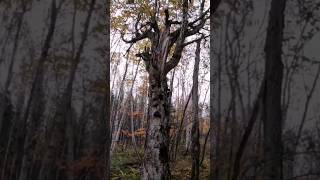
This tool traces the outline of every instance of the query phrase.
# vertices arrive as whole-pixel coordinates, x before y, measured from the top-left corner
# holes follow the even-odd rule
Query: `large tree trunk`
[[[168,91],[167,80],[165,76],[161,76],[153,66],[150,67],[149,82],[149,101],[150,105],[149,116],[149,120],[147,133],[145,157],[144,160],[143,175],[142,179],[147,180],[166,180],[170,179],[169,158],[168,150],[169,148],[169,121],[170,115],[169,106],[170,104]]]
[[[282,53],[282,46],[284,22],[284,12],[286,4],[286,0],[272,0],[271,5],[268,29],[267,28],[267,33],[265,49],[266,60],[265,69],[265,77],[266,82],[265,91],[263,99],[263,111],[262,117],[264,124],[264,167],[263,172],[265,180],[278,180],[282,179],[282,122],[281,99],[281,93],[283,70],[283,65],[281,57]]]
[[[193,116],[192,121],[193,119],[192,128],[192,141],[191,148],[192,162],[192,166],[191,179],[194,180],[198,180],[200,171],[199,172],[200,161],[199,163],[200,153],[200,144],[199,140],[200,136],[199,131],[199,120],[198,116],[199,112],[198,99],[198,76],[199,72],[200,56],[200,49],[201,41],[200,39],[197,43],[196,49],[196,53],[194,69],[193,76],[193,81],[192,102]]]

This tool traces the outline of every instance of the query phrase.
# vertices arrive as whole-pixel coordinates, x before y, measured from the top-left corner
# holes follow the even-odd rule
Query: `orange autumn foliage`
[[[136,137],[143,137],[143,139],[146,135],[146,131],[145,128],[141,128],[139,129],[138,129],[132,133],[130,131],[126,130],[122,130],[121,132],[123,136],[128,137],[132,137],[134,135]]]

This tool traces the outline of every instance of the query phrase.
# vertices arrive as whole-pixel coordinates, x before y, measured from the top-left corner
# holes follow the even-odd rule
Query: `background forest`
[[[197,56],[197,42],[192,43],[184,49],[179,64],[168,75],[168,85],[172,91],[171,102],[170,143],[169,147],[171,174],[174,179],[193,179],[192,174],[194,170],[193,161],[195,155],[200,157],[200,179],[206,179],[209,175],[209,152],[213,154],[211,161],[211,170],[215,172],[210,179],[261,179],[265,173],[265,138],[280,131],[282,135],[274,138],[280,140],[280,144],[272,144],[271,147],[278,146],[282,151],[280,162],[275,168],[281,170],[282,179],[319,179],[319,173],[319,96],[319,83],[320,65],[318,49],[320,37],[319,11],[320,3],[315,1],[301,0],[286,1],[283,16],[284,28],[278,28],[283,31],[282,44],[282,56],[283,70],[281,92],[279,100],[281,112],[280,118],[275,119],[277,124],[269,123],[269,133],[262,121],[269,121],[264,115],[263,110],[258,108],[261,98],[260,93],[266,71],[266,40],[270,17],[274,13],[277,19],[281,19],[281,14],[271,10],[271,1],[244,1],[221,1],[218,8],[213,15],[211,26],[205,24],[199,33],[208,34],[210,29],[214,39],[211,48],[205,38],[201,43],[199,71],[196,66]],[[135,37],[136,27],[139,22],[139,13],[148,14],[148,8],[152,8],[153,1],[141,1],[131,4],[127,2],[118,1],[112,5],[112,36],[111,87],[113,108],[111,112],[113,132],[111,149],[112,155],[112,171],[114,177],[140,178],[146,136],[148,109],[148,73],[144,64],[135,55],[143,50],[148,45],[148,41],[130,42],[120,36],[125,33],[130,37]],[[165,18],[165,9],[169,6],[170,17],[179,19],[182,15],[175,11],[180,1],[159,1],[160,17]],[[192,127],[198,120],[200,133],[199,138],[201,151],[198,155],[193,154],[190,146],[194,140],[192,134]],[[195,82],[193,77],[198,75],[199,100],[194,102],[192,91]],[[210,76],[213,81],[213,93],[210,97],[209,84],[210,58],[213,66]],[[190,15],[193,9],[201,9],[201,1],[191,1]],[[213,124],[214,132],[208,141],[210,120]],[[210,119],[209,97],[213,99],[211,112],[214,118]],[[267,71],[272,74],[280,74],[275,68]],[[194,111],[198,111],[198,117],[194,120]],[[277,49],[274,44],[270,49]],[[197,18],[196,14],[189,17]],[[198,110],[193,105],[198,104]],[[188,39],[195,39],[196,35]],[[262,106],[267,109],[267,104]],[[209,143],[212,147],[210,152]],[[219,164],[215,165],[218,160]]]
[[[319,89],[320,63],[319,41],[320,37],[320,3],[316,0],[217,0],[210,2],[206,0],[142,0],[130,1],[114,0],[110,2],[95,0],[1,0],[0,6],[0,180],[92,180],[113,179],[204,179],[231,180],[288,179],[315,180],[320,178],[320,93]]]
[[[43,1],[23,0],[5,0],[0,2],[1,23],[0,34],[0,115],[0,180],[55,179],[99,179],[103,177],[105,163],[103,159],[105,145],[106,117],[105,101],[106,97],[105,88],[107,83],[106,79],[106,70],[104,34],[105,28],[105,5],[103,1],[89,0],[47,0]]]

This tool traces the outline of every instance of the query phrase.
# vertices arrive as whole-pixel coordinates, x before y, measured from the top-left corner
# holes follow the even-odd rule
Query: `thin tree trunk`
[[[190,149],[191,145],[191,141],[192,135],[191,133],[192,129],[192,121],[189,117],[185,118],[185,122],[184,123],[186,124],[182,124],[185,126],[185,149],[186,155]],[[182,81],[182,101],[184,104],[186,97],[185,83],[186,84],[185,76],[182,75],[185,74],[186,69],[184,69],[182,73],[181,79]],[[192,91],[190,94],[190,97],[192,97]]]
[[[129,50],[127,53],[127,59],[126,63],[123,77],[120,83],[120,85],[118,93],[116,98],[117,102],[116,101],[112,102],[111,115],[111,127],[112,127],[111,131],[112,135],[112,139],[118,139],[118,135],[116,135],[120,132],[118,132],[121,128],[120,126],[122,117],[120,111],[121,113],[121,109],[123,109],[124,86],[124,84],[127,74],[127,72],[129,64]],[[111,154],[115,148],[116,144],[115,145],[116,141],[112,141],[111,144]]]
[[[141,159],[142,161],[142,159],[138,151],[137,150],[137,146],[136,139],[134,133],[135,133],[134,122],[133,114],[134,110],[134,106],[133,102],[134,104],[133,92],[133,88],[135,83],[139,68],[140,62],[139,60],[139,63],[137,65],[134,76],[130,91],[130,98],[129,98],[131,103],[130,104],[131,108],[130,113],[131,111],[130,115],[131,125],[132,141],[134,148],[135,152],[137,155],[140,161]]]
[[[200,164],[198,165],[202,166],[204,160],[206,149],[208,138],[210,134],[210,127],[205,138],[205,140],[203,146],[202,154]]]
[[[181,120],[180,121],[180,125],[179,125],[177,134],[176,139],[175,146],[174,144],[175,148],[173,150],[173,154],[172,159],[175,160],[176,158],[177,153],[181,138],[182,134],[183,126],[186,113],[189,103],[190,100],[192,96],[192,91],[193,87],[192,87],[187,100],[186,104],[185,104]]]
[[[110,33],[110,14],[111,0],[106,0],[106,35],[107,33],[106,40],[106,99],[105,97],[106,104],[105,111],[106,111],[105,115],[106,127],[105,134],[106,138],[105,149],[105,160],[104,158],[106,168],[104,172],[105,172],[103,180],[110,180],[111,178],[110,165],[111,164],[110,157],[111,135],[111,115],[110,104],[111,106],[110,97],[110,36],[108,36]]]
[[[265,82],[263,81],[253,107],[252,113],[248,122],[248,124],[243,135],[238,148],[235,156],[235,160],[233,165],[233,169],[232,180],[237,180],[239,176],[240,172],[240,169],[241,159],[244,153],[244,151],[250,136],[252,132],[253,128],[258,116],[258,114],[261,108],[261,101],[264,94],[265,86]]]

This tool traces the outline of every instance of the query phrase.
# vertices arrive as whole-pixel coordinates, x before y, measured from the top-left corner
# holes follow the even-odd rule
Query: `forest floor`
[[[129,147],[125,148],[118,148],[117,152],[114,152],[112,156],[111,172],[112,176],[111,180],[140,180],[140,174],[141,160],[137,154],[137,152],[142,156],[142,149],[134,150],[134,148]],[[173,180],[185,180],[190,179],[191,173],[191,169],[192,163],[190,155],[182,155],[186,153],[182,150],[178,152],[177,159],[174,163],[171,163],[171,172]],[[203,162],[202,166],[200,168],[200,179],[206,179],[209,175],[209,157],[210,156],[206,155]]]

